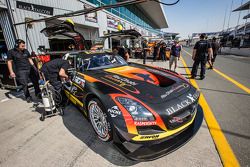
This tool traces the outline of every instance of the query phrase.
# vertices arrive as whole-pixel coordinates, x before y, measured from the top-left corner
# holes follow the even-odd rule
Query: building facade
[[[39,19],[70,12],[92,7],[120,2],[116,0],[0,0],[0,41],[5,41],[0,44],[6,43],[5,49],[9,49],[13,48],[15,39],[25,39],[29,51],[35,51],[41,46],[52,50],[67,50],[66,45],[70,43],[70,39],[61,36],[57,36],[46,38],[40,31],[47,26],[57,23],[60,23],[67,18],[61,18],[56,20],[33,23],[32,27],[27,28],[24,24],[20,25],[15,24],[31,19]],[[96,12],[85,15],[82,15],[71,18],[75,23],[75,29],[81,33],[86,40],[90,42],[108,32],[117,31],[117,25],[121,24],[124,29],[135,29],[143,35],[150,35],[159,33],[159,29],[168,27],[167,20],[162,6],[158,3],[151,1],[141,4],[109,9]],[[108,47],[109,43],[105,43],[105,47]]]

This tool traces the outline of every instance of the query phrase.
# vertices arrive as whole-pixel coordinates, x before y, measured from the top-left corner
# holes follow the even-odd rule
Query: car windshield
[[[93,70],[109,68],[122,66],[127,65],[127,63],[121,56],[117,55],[114,55],[102,54],[100,55],[95,55],[87,59],[82,59],[81,65],[79,66],[80,70],[80,71],[89,70]]]

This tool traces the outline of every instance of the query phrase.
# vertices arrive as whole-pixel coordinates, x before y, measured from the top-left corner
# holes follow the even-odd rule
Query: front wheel
[[[96,133],[101,140],[106,142],[112,140],[113,133],[112,130],[112,125],[110,119],[106,113],[105,111],[106,111],[100,100],[99,100],[95,98],[88,103],[88,107],[89,117],[91,123]]]

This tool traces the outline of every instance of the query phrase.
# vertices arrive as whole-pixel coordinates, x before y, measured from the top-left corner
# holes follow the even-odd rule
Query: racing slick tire
[[[94,98],[90,100],[88,104],[88,113],[89,119],[93,128],[95,132],[102,141],[107,142],[112,140],[113,136],[112,123],[110,117],[107,115],[105,107],[103,105],[99,99],[95,98]]]

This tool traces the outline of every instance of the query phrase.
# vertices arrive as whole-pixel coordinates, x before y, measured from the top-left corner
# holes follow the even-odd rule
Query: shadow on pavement
[[[242,138],[249,140],[250,140],[250,136],[246,135],[233,132],[226,130],[214,128],[210,128],[210,129],[218,131],[221,131],[226,134],[231,135]],[[207,126],[202,125],[202,128],[207,128]]]
[[[192,76],[189,74],[182,74],[181,72],[181,75],[185,77],[185,78],[189,80],[190,79],[194,79],[190,77]],[[201,79],[200,76],[201,75],[196,75],[198,76],[193,80],[203,80],[205,79]]]
[[[77,110],[74,106],[71,105],[65,108],[65,114],[62,118],[65,126],[72,134],[87,145],[86,150],[82,150],[83,152],[87,151],[87,149],[90,149],[104,158],[111,163],[115,165],[122,166],[129,166],[134,165],[139,163],[141,161],[135,161],[128,159],[119,152],[114,146],[112,142],[102,142],[97,136],[92,128],[91,124],[89,122],[84,116],[82,113]],[[187,135],[185,135],[189,137],[182,143],[177,146],[173,146],[176,148],[171,148],[169,152],[167,153],[170,153],[178,149],[184,144],[190,140],[197,132],[198,130],[201,126],[203,119],[203,111],[202,109],[199,105],[197,111],[197,117],[195,123],[192,127],[192,133],[189,131],[185,133],[191,133]]]
[[[89,121],[85,118],[83,114],[78,111],[77,110],[74,106],[70,105],[65,108],[65,115],[61,118],[63,118],[63,122],[66,128],[76,137],[86,144],[87,146],[86,150],[82,150],[85,152],[88,149],[90,149],[104,158],[111,163],[118,166],[130,166],[139,163],[138,161],[133,161],[128,159],[119,153],[117,149],[113,146],[112,142],[102,142],[97,136],[92,128],[92,127]]]
[[[242,95],[246,96],[250,96],[250,94],[244,93],[233,92],[229,91],[221,90],[214,89],[204,88],[199,88],[202,90],[209,91],[218,92],[232,94]]]
[[[192,69],[192,66],[186,67],[182,66],[178,66],[178,68],[185,68],[183,69],[187,68]],[[199,68],[200,70],[200,67]]]
[[[5,93],[4,93],[7,98],[10,99],[15,98],[19,98],[24,100],[24,96],[22,91],[15,91],[11,90],[9,91]]]

